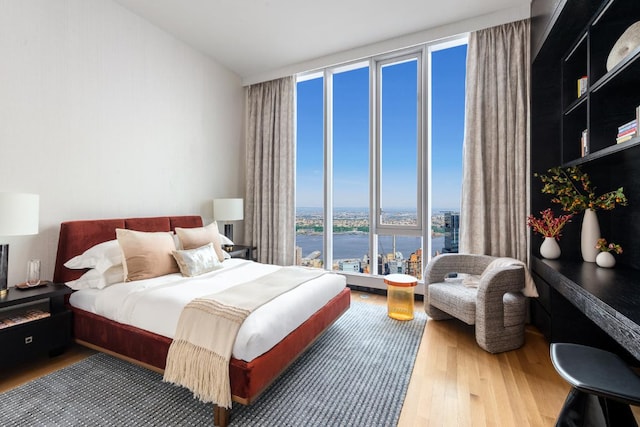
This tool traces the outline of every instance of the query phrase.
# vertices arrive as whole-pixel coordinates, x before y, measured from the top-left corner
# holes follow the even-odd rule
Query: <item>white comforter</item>
[[[279,267],[237,259],[224,260],[224,268],[193,278],[186,278],[177,273],[157,278],[111,285],[101,290],[95,289],[87,289],[74,292],[69,299],[73,306],[105,317],[115,321],[168,337],[173,338],[181,311],[185,305],[195,298],[222,290],[274,271]],[[335,296],[346,286],[346,280],[343,276],[335,274],[326,274],[299,286],[292,291],[282,295],[254,311],[245,321],[239,331],[232,353],[233,358],[250,361],[269,350],[276,344]]]

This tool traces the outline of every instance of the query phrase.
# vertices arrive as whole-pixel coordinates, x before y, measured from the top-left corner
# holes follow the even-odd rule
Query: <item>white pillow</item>
[[[66,283],[67,286],[74,290],[78,290],[91,288],[98,289],[102,289],[110,285],[124,281],[124,272],[123,265],[119,264],[112,267],[103,272],[101,272],[96,269],[91,269],[82,275],[79,279],[67,282]]]
[[[190,277],[196,276],[222,268],[223,266],[219,260],[213,246],[213,243],[209,243],[201,247],[195,249],[185,250],[179,250],[173,251],[173,255],[178,265],[183,276]]]
[[[122,254],[117,240],[112,240],[98,244],[87,250],[82,254],[72,258],[65,263],[64,266],[70,269],[83,269],[87,268],[91,269],[95,269],[102,273],[109,269],[111,267],[122,263]]]
[[[226,245],[233,246],[234,244],[234,242],[228,238],[228,237],[223,234],[220,234],[221,243],[224,247]]]

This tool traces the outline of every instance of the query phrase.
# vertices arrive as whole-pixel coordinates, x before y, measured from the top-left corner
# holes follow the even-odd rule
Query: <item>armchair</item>
[[[476,340],[479,346],[490,353],[497,353],[515,349],[523,346],[526,314],[526,298],[521,291],[525,286],[525,267],[520,261],[483,255],[459,254],[444,254],[433,258],[426,267],[424,276],[425,288],[425,310],[431,319],[438,320],[456,318],[470,325],[475,325]],[[448,274],[456,272],[471,275],[472,279],[444,279]]]

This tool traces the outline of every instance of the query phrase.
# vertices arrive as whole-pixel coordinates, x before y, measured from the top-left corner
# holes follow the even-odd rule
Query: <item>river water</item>
[[[340,234],[334,234],[333,255],[334,260],[347,259],[362,258],[369,253],[368,247],[369,243],[369,238],[367,234],[357,234],[344,233]],[[322,252],[322,235],[307,235],[304,234],[296,236],[296,246],[302,247],[302,256],[306,257],[314,251],[318,251]],[[417,237],[398,237],[396,240],[396,252],[402,252],[403,258],[407,258],[420,247],[421,238]],[[392,253],[393,249],[392,236],[380,236],[378,252],[382,254]],[[444,236],[432,237],[432,256],[437,252],[441,252],[444,245]]]

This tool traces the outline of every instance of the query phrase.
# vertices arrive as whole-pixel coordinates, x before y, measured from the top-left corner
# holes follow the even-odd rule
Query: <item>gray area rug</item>
[[[405,323],[387,318],[386,307],[353,302],[351,308],[275,382],[250,407],[234,403],[230,422],[231,426],[393,426],[397,424],[426,320],[425,313],[416,310],[416,318]],[[212,405],[196,401],[188,390],[162,382],[161,375],[105,354],[97,354],[65,368],[1,394],[0,426],[96,426],[100,425],[123,426],[186,426],[213,425]]]

